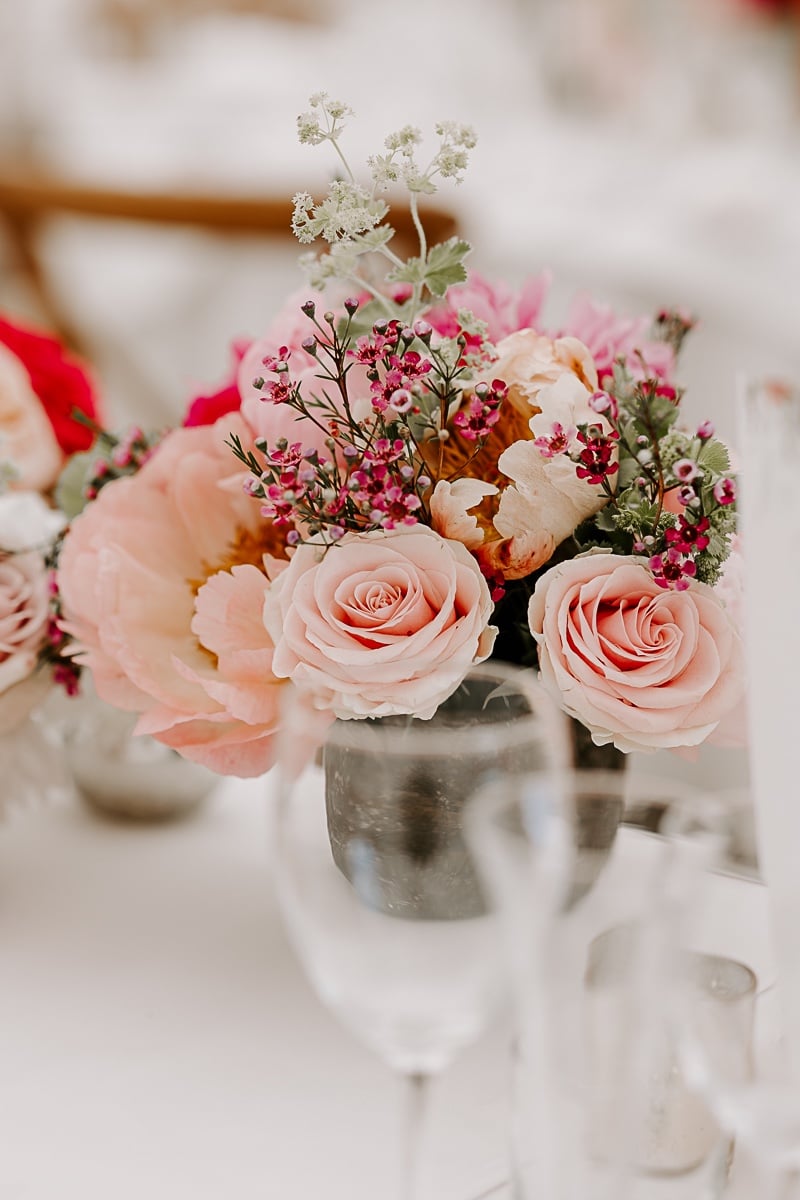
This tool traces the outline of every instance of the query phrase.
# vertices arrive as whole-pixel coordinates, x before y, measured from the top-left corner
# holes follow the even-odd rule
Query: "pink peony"
[[[550,273],[545,271],[525,283],[519,294],[515,294],[509,286],[501,282],[491,283],[476,272],[470,272],[465,283],[449,288],[445,299],[427,312],[425,318],[440,335],[454,337],[459,331],[458,313],[464,309],[486,324],[489,341],[496,343],[519,329],[538,326],[544,301],[551,281]]]
[[[237,386],[241,399],[241,411],[254,433],[272,445],[280,438],[302,442],[304,448],[315,449],[328,457],[330,453],[325,444],[328,437],[327,430],[318,427],[313,421],[303,418],[285,403],[275,403],[265,398],[264,391],[253,386],[255,379],[276,380],[276,376],[265,369],[264,357],[276,356],[284,346],[290,351],[288,378],[299,387],[306,402],[325,393],[335,404],[339,399],[338,390],[330,381],[322,378],[322,363],[302,349],[302,341],[317,332],[313,323],[301,310],[301,304],[310,299],[317,305],[318,320],[322,321],[322,313],[331,307],[331,298],[307,290],[294,294],[275,319],[265,335],[251,343],[242,356],[237,373]],[[364,367],[352,363],[348,372],[348,389],[352,412],[357,420],[366,420],[372,411],[370,387]]]
[[[420,524],[404,530],[350,534],[325,552],[311,544],[299,546],[288,569],[276,580],[265,601],[264,620],[275,643],[274,673],[291,679],[302,692],[312,693],[315,705],[331,709],[340,718],[410,714],[427,719],[458,686],[472,664],[490,656],[496,631],[488,623],[492,608],[488,587],[470,553],[458,542],[446,540]]]
[[[624,751],[698,745],[712,733],[741,697],[744,681],[741,640],[721,602],[710,587],[695,582],[685,591],[664,590],[656,584],[643,558],[593,553],[558,564],[540,577],[529,605],[529,625],[538,645],[542,679],[569,714],[588,727],[597,745],[611,742]]]
[[[454,336],[458,331],[458,311],[467,309],[487,325],[489,341],[497,343],[515,333],[525,330],[546,336],[547,340],[576,339],[586,346],[601,380],[612,371],[615,359],[625,357],[629,371],[638,379],[652,374],[669,383],[674,368],[675,354],[669,345],[653,336],[651,317],[625,317],[583,295],[574,297],[559,332],[545,334],[543,309],[551,281],[551,272],[545,271],[526,281],[518,294],[502,282],[494,283],[471,271],[466,282],[449,289],[445,300],[434,306],[425,316],[436,331],[445,336]],[[499,365],[494,372],[496,377],[505,378]],[[646,370],[640,358],[640,353],[646,364]]]
[[[601,383],[606,376],[612,372],[615,360],[620,357],[625,358],[628,369],[635,378],[655,376],[667,383],[671,379],[675,360],[674,352],[666,342],[655,339],[651,332],[652,321],[649,317],[628,318],[616,315],[610,307],[597,304],[587,296],[578,296],[572,301],[561,333],[577,338],[587,346],[594,360]]]
[[[261,517],[258,504],[243,492],[225,436],[232,430],[248,445],[253,437],[238,415],[224,416],[216,425],[177,429],[167,436],[137,475],[110,483],[73,524],[65,540],[58,573],[67,629],[80,643],[82,660],[92,671],[98,694],[113,705],[142,714],[136,728],[220,773],[246,776],[261,774],[273,761],[279,689],[271,668],[273,646],[260,618],[264,597],[270,586],[265,567],[272,554],[284,556],[283,536]]]

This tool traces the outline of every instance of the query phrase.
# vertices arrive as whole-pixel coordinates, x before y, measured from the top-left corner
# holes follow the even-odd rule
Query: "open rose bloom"
[[[360,254],[388,246],[394,234],[378,195],[385,182],[404,178],[431,191],[433,175],[458,176],[473,138],[467,127],[444,123],[431,175],[414,165],[415,130],[406,129],[387,141],[389,153],[371,161],[375,194],[340,180],[322,205],[303,192],[296,197],[293,229],[302,243],[321,241],[325,252],[311,262],[310,288],[291,300],[262,337],[236,347],[237,372],[221,392],[193,403],[185,427],[167,435],[137,473],[107,483],[70,527],[58,568],[65,628],[105,700],[139,714],[138,729],[222,773],[256,774],[272,762],[283,688],[292,687],[308,706],[309,722],[407,715],[429,721],[473,665],[492,655],[537,671],[564,710],[587,727],[595,741],[625,751],[694,746],[731,726],[743,687],[740,630],[722,578],[735,527],[735,486],[728,455],[707,422],[693,429],[682,420],[677,354],[692,321],[677,311],[628,318],[581,296],[558,322],[546,316],[548,275],[537,275],[518,292],[465,271],[466,243],[452,239],[403,262],[393,251],[383,286],[359,272]],[[312,112],[300,121],[312,142],[331,139]]]

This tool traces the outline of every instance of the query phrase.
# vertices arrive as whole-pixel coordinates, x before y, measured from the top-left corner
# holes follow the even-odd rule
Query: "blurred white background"
[[[294,120],[320,88],[351,103],[357,115],[345,136],[354,165],[379,148],[386,133],[410,121],[430,131],[438,118],[474,123],[480,140],[465,182],[440,194],[475,247],[471,263],[485,274],[517,283],[549,266],[556,276],[547,313],[553,324],[576,289],[635,313],[677,304],[701,317],[686,349],[682,372],[690,418],[712,417],[722,435],[735,442],[735,385],[740,375],[800,374],[798,281],[800,266],[800,10],[789,0],[538,0],[381,3],[374,0],[9,0],[0,9],[0,177],[42,170],[57,183],[179,195],[196,190],[218,198],[286,196],[321,185],[336,165],[326,151],[297,145]],[[303,284],[291,237],[217,236],[196,229],[60,216],[37,224],[35,248],[45,290],[37,290],[0,218],[0,308],[47,325],[61,317],[95,365],[112,424],[161,424],[178,419],[192,394],[223,382],[233,339],[260,335],[287,293]],[[736,778],[741,765],[728,755],[718,769]]]

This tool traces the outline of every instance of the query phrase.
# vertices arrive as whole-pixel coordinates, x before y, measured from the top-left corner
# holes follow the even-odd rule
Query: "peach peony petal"
[[[111,483],[71,526],[62,551],[59,575],[66,627],[78,640],[78,655],[92,669],[98,694],[110,702],[141,714],[137,727],[192,759],[226,773],[250,774],[267,768],[273,754],[280,688],[272,672],[272,643],[260,619],[269,582],[262,565],[265,554],[277,552],[282,540],[260,515],[258,502],[225,484],[235,472],[226,438],[234,431],[247,445],[253,437],[238,414],[227,414],[215,425],[173,430],[136,475]]]

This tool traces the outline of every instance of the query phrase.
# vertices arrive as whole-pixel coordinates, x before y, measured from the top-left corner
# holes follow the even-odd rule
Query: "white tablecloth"
[[[350,1038],[313,997],[285,939],[268,879],[264,782],[224,781],[204,808],[182,823],[138,826],[101,819],[74,800],[16,813],[0,831],[0,1194],[4,1200],[279,1200],[389,1200],[395,1195],[402,1087],[386,1068]],[[508,1030],[490,1030],[433,1087],[425,1160],[425,1200],[471,1200],[507,1172]],[[764,988],[770,981],[764,890],[757,884],[721,879],[721,920],[712,948],[753,965]]]
[[[264,783],[226,781],[202,810],[182,823],[138,826],[99,819],[76,801],[17,813],[0,831],[0,1195],[5,1200],[292,1200],[371,1200],[394,1195],[403,1093],[392,1073],[351,1039],[313,997],[284,937],[266,869]],[[506,1173],[507,1033],[501,1028],[467,1051],[432,1091],[426,1171],[427,1194],[440,1200],[467,1200]]]

